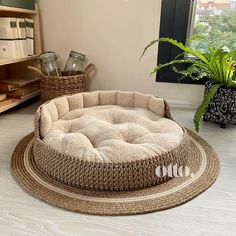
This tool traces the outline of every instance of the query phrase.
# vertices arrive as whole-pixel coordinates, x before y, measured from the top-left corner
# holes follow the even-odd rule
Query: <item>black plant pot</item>
[[[235,87],[234,89],[225,88],[221,87],[223,88],[219,88],[217,92],[211,101],[208,107],[205,111],[203,118],[204,121],[208,121],[219,124],[221,128],[226,128],[226,126],[231,125],[236,125],[236,91]],[[206,83],[205,88],[205,93],[208,92],[213,83],[210,81]]]

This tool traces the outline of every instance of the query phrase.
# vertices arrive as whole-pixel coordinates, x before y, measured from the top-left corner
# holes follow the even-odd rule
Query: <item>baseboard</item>
[[[177,108],[181,108],[194,109],[198,108],[198,107],[200,103],[193,101],[190,102],[186,101],[171,99],[166,99],[166,100],[170,106],[170,107]]]

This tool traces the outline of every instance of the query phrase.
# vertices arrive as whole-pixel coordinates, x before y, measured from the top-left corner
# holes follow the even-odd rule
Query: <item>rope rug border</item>
[[[203,139],[193,132],[188,130],[191,142],[191,154],[187,165],[195,174],[195,178],[175,178],[167,182],[160,185],[144,189],[131,191],[119,192],[101,192],[97,191],[83,190],[62,184],[51,178],[42,174],[35,164],[32,153],[32,143],[34,139],[34,133],[28,135],[19,142],[13,153],[11,161],[11,170],[14,177],[23,188],[34,196],[48,203],[58,207],[77,212],[101,215],[125,215],[140,214],[163,210],[175,207],[189,201],[197,196],[210,187],[215,181],[218,175],[220,167],[218,158],[211,146]]]

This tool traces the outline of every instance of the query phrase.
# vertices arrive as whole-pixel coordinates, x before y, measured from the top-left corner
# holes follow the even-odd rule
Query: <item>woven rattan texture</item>
[[[35,118],[35,133],[36,139],[34,145],[34,159],[37,166],[43,173],[66,185],[83,189],[105,191],[121,191],[136,190],[158,185],[169,180],[171,177],[158,177],[155,172],[157,167],[173,165],[184,166],[188,160],[189,154],[189,138],[185,129],[184,132],[184,136],[180,144],[174,149],[161,155],[148,158],[144,160],[118,163],[102,163],[86,162],[81,159],[66,155],[64,155],[48,146],[46,143],[41,140],[40,133],[40,111],[37,111]],[[165,101],[165,118],[172,119],[168,105]]]
[[[206,154],[206,161],[202,174],[195,179],[192,183],[186,185],[176,192],[169,194],[165,191],[171,190],[186,183],[189,178],[174,178],[167,182],[153,187],[135,191],[115,192],[103,191],[89,191],[76,188],[63,184],[44,174],[37,168],[31,151],[27,156],[26,160],[29,160],[29,164],[37,178],[36,180],[29,171],[25,160],[25,152],[30,142],[35,136],[31,134],[21,140],[17,146],[12,156],[11,163],[11,167],[12,173],[20,185],[28,192],[34,196],[50,204],[66,209],[77,212],[102,215],[121,215],[142,214],[172,208],[189,201],[201,193],[212,185],[216,179],[220,169],[219,162],[216,154],[210,145],[196,134],[188,130],[190,138],[190,154],[187,165],[193,173],[197,173],[204,162],[200,150],[197,148],[196,143],[201,146]],[[135,198],[131,201],[127,201],[127,198]],[[77,197],[68,195],[74,193]],[[47,185],[43,184],[41,181],[45,181]],[[54,188],[59,189],[56,192]],[[102,200],[107,197],[106,201]],[[99,202],[97,198],[101,198]],[[153,198],[156,193],[157,195]]]
[[[39,86],[41,91],[41,99],[44,103],[45,102],[60,96],[73,94],[87,91],[88,79],[89,73],[95,70],[95,68],[96,68],[94,64],[90,63],[86,67],[83,73],[79,75],[71,76],[47,76],[42,73],[38,68],[30,66],[28,66],[28,69],[32,72],[38,77],[40,78],[39,82]]]
[[[72,76],[54,77],[44,76],[40,79],[39,84],[41,91],[41,100],[45,102],[46,101],[53,99],[60,96],[73,94],[76,93],[83,92],[87,91],[87,79],[88,81],[87,75],[83,74],[82,75]]]
[[[185,135],[180,145],[176,148],[162,155],[138,161],[117,163],[102,163],[86,162],[68,155],[64,155],[50,147],[40,139],[36,139],[34,145],[34,157],[36,165],[42,172],[65,184],[75,187],[85,189],[107,191],[123,191],[139,189],[157,185],[170,179],[166,177],[157,177],[155,171],[158,166],[163,166],[167,167],[171,164],[181,166],[185,165],[189,156],[189,139],[187,135]]]

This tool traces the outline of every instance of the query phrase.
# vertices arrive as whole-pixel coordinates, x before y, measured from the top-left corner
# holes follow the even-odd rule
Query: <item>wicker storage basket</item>
[[[39,86],[41,91],[41,100],[44,102],[55,98],[60,96],[83,92],[87,91],[87,87],[88,77],[89,73],[95,69],[95,65],[93,64],[89,64],[86,68],[83,74],[74,76],[63,76],[59,77],[55,76],[47,76],[42,73],[39,69],[31,66],[27,68],[32,71],[40,78],[39,82]]]

